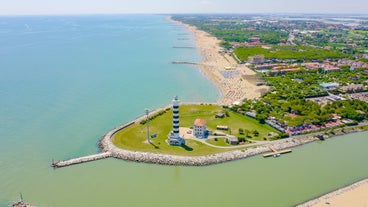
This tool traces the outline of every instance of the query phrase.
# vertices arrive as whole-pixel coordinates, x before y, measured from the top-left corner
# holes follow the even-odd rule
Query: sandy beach
[[[204,74],[214,82],[219,88],[221,92],[221,95],[218,103],[226,105],[245,99],[252,99],[260,97],[262,92],[268,91],[268,86],[257,86],[258,79],[255,72],[251,70],[243,64],[238,64],[232,56],[224,51],[219,45],[221,41],[207,33],[198,29],[195,27],[174,20],[168,17],[168,20],[184,27],[193,33],[196,46],[202,57],[202,62],[198,64]]]
[[[346,187],[337,190],[315,199],[297,206],[300,207],[368,207],[368,179],[358,182]]]

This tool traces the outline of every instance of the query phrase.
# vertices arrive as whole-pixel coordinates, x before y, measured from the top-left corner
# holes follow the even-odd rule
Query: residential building
[[[305,63],[301,65],[303,66],[308,70],[315,70],[321,67],[321,64],[317,62],[308,62],[310,63]]]
[[[254,56],[249,56],[248,58],[248,62],[252,64],[260,64],[264,63],[265,60],[264,55],[256,55]]]
[[[249,41],[253,43],[257,43],[261,42],[260,38],[258,37],[253,37],[248,40],[251,40]]]
[[[334,82],[330,82],[332,83],[324,83],[320,84],[321,87],[326,90],[332,90],[337,89],[338,86],[339,88],[339,84]]]
[[[207,137],[206,120],[204,119],[196,119],[194,123],[193,129],[194,135],[195,137],[200,138],[205,138]]]
[[[218,130],[221,130],[226,131],[230,128],[227,126],[223,126],[219,125],[215,128]]]
[[[364,85],[360,84],[349,84],[340,88],[340,91],[346,93],[359,92],[364,91],[365,88]]]
[[[269,73],[271,75],[280,75],[285,74],[289,72],[295,72],[300,70],[300,68],[290,68],[288,69],[274,70],[270,70]]]
[[[239,143],[239,142],[237,137],[232,135],[230,135],[226,136],[226,138],[227,143],[228,143],[232,145],[238,145]]]

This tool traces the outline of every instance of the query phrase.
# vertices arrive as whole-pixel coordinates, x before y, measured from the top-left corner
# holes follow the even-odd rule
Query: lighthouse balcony
[[[185,140],[184,138],[179,136],[178,134],[171,132],[168,137],[168,143],[173,146],[180,146],[185,145]]]

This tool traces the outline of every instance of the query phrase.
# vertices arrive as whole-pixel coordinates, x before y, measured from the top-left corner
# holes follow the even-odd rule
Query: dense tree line
[[[241,61],[247,60],[249,56],[251,56],[263,54],[266,59],[293,59],[301,62],[305,61],[316,60],[335,59],[339,59],[344,58],[349,56],[339,51],[333,50],[329,50],[307,46],[275,46],[271,49],[265,49],[261,47],[254,47],[250,48],[246,47],[240,47],[236,48],[234,52],[238,56]]]

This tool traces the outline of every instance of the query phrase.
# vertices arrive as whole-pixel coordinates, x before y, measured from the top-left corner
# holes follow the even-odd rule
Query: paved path
[[[243,145],[229,146],[218,146],[211,144],[205,141],[208,139],[191,138],[188,138],[199,142],[200,142],[208,146],[216,148],[227,149],[232,149],[243,148],[247,147],[258,146],[262,145],[269,144],[272,142],[270,141],[256,141],[256,143],[247,144]],[[254,142],[253,139],[252,142]]]

